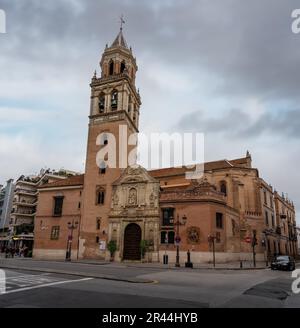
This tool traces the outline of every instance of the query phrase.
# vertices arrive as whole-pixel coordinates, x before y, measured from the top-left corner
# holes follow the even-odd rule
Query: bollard
[[[166,264],[167,266],[168,262],[168,255],[164,254],[166,255],[163,255],[163,264]]]
[[[185,267],[188,268],[193,268],[193,264],[190,259],[190,252],[188,249],[187,256],[187,262],[185,263]]]

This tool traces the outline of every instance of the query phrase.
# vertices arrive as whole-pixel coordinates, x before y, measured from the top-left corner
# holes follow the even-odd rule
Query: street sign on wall
[[[99,244],[99,248],[101,251],[105,251],[106,249],[106,240],[100,240]]]

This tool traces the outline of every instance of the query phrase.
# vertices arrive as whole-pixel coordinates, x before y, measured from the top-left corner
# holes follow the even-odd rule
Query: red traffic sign
[[[246,243],[251,243],[251,237],[246,237],[245,240]]]
[[[180,236],[177,236],[175,237],[175,241],[178,245],[181,241],[181,240]]]

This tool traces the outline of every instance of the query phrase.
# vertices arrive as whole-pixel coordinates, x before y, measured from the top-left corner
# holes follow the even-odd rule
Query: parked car
[[[291,271],[295,270],[295,261],[293,257],[289,256],[278,256],[276,257],[275,257],[271,264],[271,269],[274,270],[287,270]]]

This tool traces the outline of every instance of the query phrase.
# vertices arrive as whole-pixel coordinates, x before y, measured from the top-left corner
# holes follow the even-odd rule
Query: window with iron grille
[[[105,201],[105,191],[103,190],[98,190],[97,193],[97,204],[99,205],[103,205]]]
[[[162,226],[172,226],[174,222],[174,208],[163,208],[162,211]]]
[[[269,225],[269,216],[267,211],[265,211],[265,221],[266,225]]]
[[[221,229],[223,229],[223,213],[216,213],[216,228]]]
[[[55,197],[54,198],[54,204],[53,215],[56,216],[62,216],[63,203],[64,197],[62,196],[57,196]]]
[[[225,182],[222,182],[220,186],[220,190],[226,197],[227,195],[227,187]]]
[[[175,234],[174,231],[161,231],[161,244],[174,244],[174,241],[175,237],[174,239]]]
[[[51,240],[58,240],[59,238],[60,226],[53,226],[51,230],[51,237],[50,235]]]

